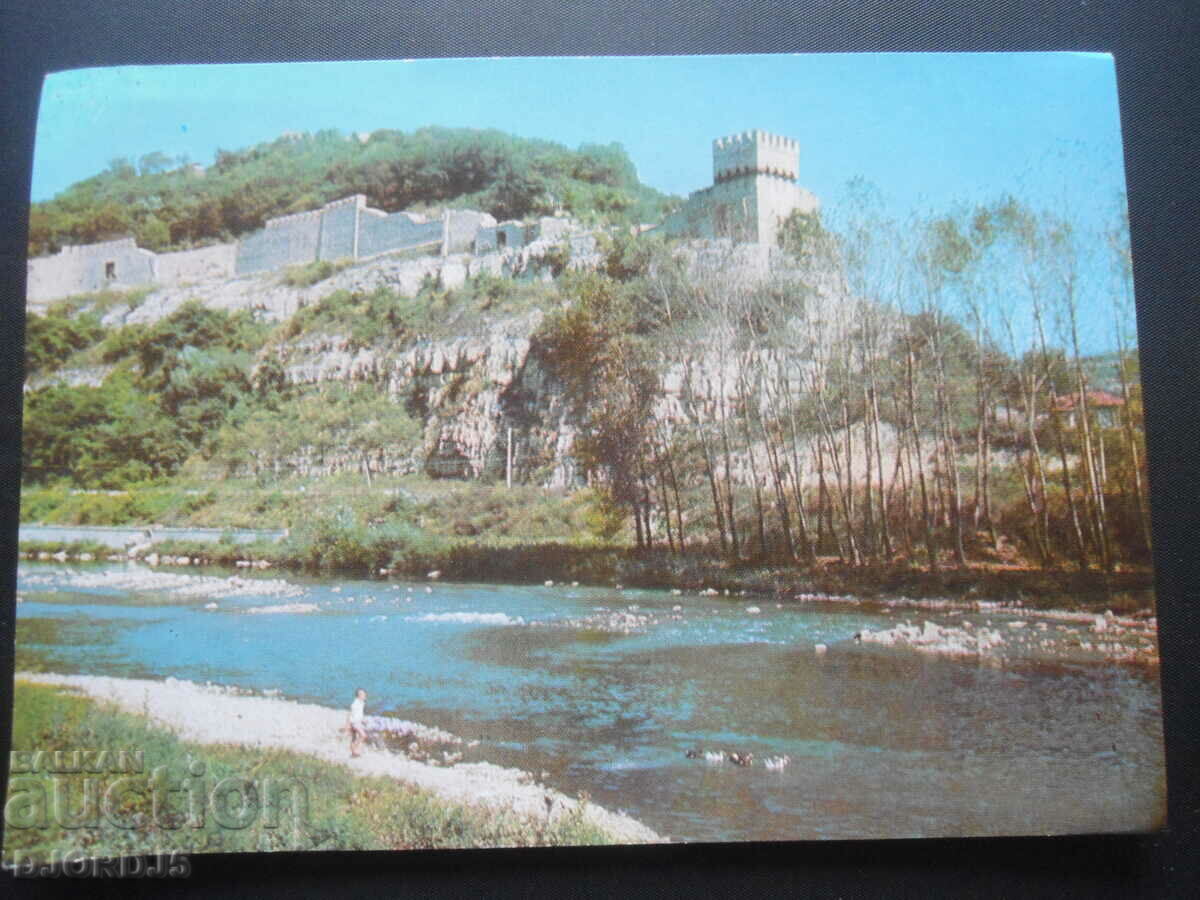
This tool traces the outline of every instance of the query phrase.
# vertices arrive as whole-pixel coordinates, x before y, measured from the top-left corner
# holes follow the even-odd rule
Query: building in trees
[[[1092,413],[1096,425],[1102,428],[1114,428],[1120,426],[1120,413],[1125,403],[1121,397],[1103,390],[1091,390],[1086,393],[1086,402],[1088,410]],[[1067,427],[1076,427],[1077,421],[1076,417],[1078,401],[1078,396],[1072,393],[1057,397],[1056,410],[1063,415]]]

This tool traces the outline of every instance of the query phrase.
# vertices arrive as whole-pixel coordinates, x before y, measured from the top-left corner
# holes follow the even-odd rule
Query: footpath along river
[[[674,840],[708,841],[1059,833],[1141,829],[1156,826],[1165,788],[1158,672],[1155,666],[1091,661],[1044,649],[1094,641],[1094,623],[1023,618],[1013,613],[879,608],[611,588],[359,581],[208,570],[153,570],[127,563],[24,563],[18,568],[18,669],[209,682],[345,709],[359,685],[370,693],[368,711],[427,723],[472,741],[465,758],[518,767],[569,795],[586,790],[597,804],[627,813]],[[942,628],[991,629],[1005,639],[981,655],[954,656],[855,640],[855,634],[926,623]],[[715,760],[726,751],[754,754],[749,767]]]

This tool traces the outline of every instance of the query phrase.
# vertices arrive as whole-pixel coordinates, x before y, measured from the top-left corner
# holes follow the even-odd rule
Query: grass
[[[157,485],[134,487],[121,491],[82,491],[58,485],[46,487],[32,487],[22,490],[21,507],[21,521],[60,525],[130,525],[156,523],[161,524],[189,523],[194,515],[217,500],[215,492]]]
[[[275,566],[311,572],[373,577],[383,568],[397,575],[420,577],[437,568],[446,579],[513,583],[570,582],[638,587],[710,588],[755,594],[830,593],[868,598],[889,595],[1001,599],[1103,609],[1123,605],[1112,592],[1148,592],[1153,582],[1148,568],[1112,573],[981,564],[959,571],[948,561],[938,573],[925,571],[918,560],[856,568],[829,560],[808,568],[757,559],[730,565],[716,549],[691,542],[687,554],[632,550],[627,527],[610,533],[602,498],[586,490],[570,492],[420,477],[376,478],[369,488],[360,476],[349,473],[325,478],[296,478],[263,485],[248,479],[149,486],[133,489],[119,501],[123,521],[225,528],[291,528],[286,541],[249,544],[177,541],[156,544],[153,552],[231,566],[238,560],[264,560]],[[105,494],[80,495],[53,488],[25,490],[22,519],[70,524],[89,520],[81,512],[117,502]],[[83,552],[82,548],[22,545],[22,550]],[[152,516],[138,517],[128,510],[153,510]]]
[[[291,287],[309,287],[331,277],[351,265],[351,260],[346,259],[336,261],[319,260],[304,264],[292,266],[285,269],[280,279],[282,284]]]
[[[132,775],[134,789],[115,793],[117,825],[98,811],[93,824],[86,815],[80,828],[52,808],[41,821],[36,808],[25,804],[43,791],[52,796],[52,778],[57,778],[71,800],[69,812],[83,812],[83,775],[16,775],[10,779],[4,858],[9,865],[20,858],[44,863],[54,854],[80,849],[90,856],[105,857],[161,852],[245,852],[287,850],[366,850],[576,845],[615,843],[610,836],[584,819],[583,806],[552,821],[474,805],[448,802],[432,793],[389,778],[356,776],[346,767],[297,753],[187,742],[144,718],[54,687],[16,681],[12,750],[72,751],[76,750],[143,751],[145,775]],[[247,778],[257,785],[304,785],[307,805],[286,791],[263,789],[262,803],[277,811],[275,827],[263,811],[244,827],[223,827],[210,809],[200,827],[189,817],[187,793],[160,794],[167,802],[156,813],[147,780],[154,769],[164,765],[172,783],[202,780],[185,777],[189,766],[196,770],[203,764],[202,782],[209,791],[224,778]],[[102,794],[118,775],[93,775]]]
[[[21,521],[63,525],[93,524],[104,525],[151,524],[242,529],[298,527],[311,520],[314,510],[347,509],[360,521],[378,525],[406,521],[435,536],[522,540],[567,540],[589,534],[589,521],[595,499],[589,492],[554,492],[531,486],[517,486],[510,490],[501,485],[431,479],[423,476],[377,477],[369,487],[359,474],[347,473],[323,478],[297,478],[261,483],[250,478],[209,481],[179,479],[169,483],[137,485],[123,491],[74,491],[64,486],[29,486],[22,490]]]

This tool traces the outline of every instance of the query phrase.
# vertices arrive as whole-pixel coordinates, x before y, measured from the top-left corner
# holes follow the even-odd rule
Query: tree
[[[143,176],[161,173],[169,169],[172,165],[173,159],[166,154],[160,151],[153,151],[140,157],[138,164],[138,173]]]

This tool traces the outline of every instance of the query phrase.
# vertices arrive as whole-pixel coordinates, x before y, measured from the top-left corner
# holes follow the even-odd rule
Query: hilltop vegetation
[[[65,244],[91,243],[133,234],[141,247],[159,252],[227,241],[262,227],[267,218],[319,207],[323,203],[357,193],[366,194],[369,204],[386,212],[442,206],[482,209],[502,220],[565,211],[579,220],[609,223],[658,222],[675,200],[640,183],[631,160],[619,144],[581,146],[574,150],[549,141],[521,138],[497,131],[430,127],[411,132],[375,130],[366,141],[331,130],[287,136],[240,151],[218,151],[214,164],[201,174],[185,161],[152,151],[137,160],[115,159],[106,171],[75,184],[50,200],[31,206],[29,252],[32,257],[54,252]]]

